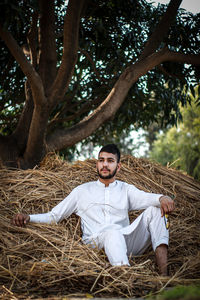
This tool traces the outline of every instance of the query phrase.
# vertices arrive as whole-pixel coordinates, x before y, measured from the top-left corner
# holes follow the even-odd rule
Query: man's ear
[[[119,172],[121,168],[121,162],[119,162],[117,168],[117,172]]]

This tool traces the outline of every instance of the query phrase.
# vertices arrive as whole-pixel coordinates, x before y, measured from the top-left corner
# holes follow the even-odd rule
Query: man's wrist
[[[160,204],[162,200],[165,199],[171,200],[171,198],[170,197],[166,195],[162,195],[159,199]]]
[[[159,197],[159,201],[161,204],[162,198],[163,200],[164,195],[163,195]]]

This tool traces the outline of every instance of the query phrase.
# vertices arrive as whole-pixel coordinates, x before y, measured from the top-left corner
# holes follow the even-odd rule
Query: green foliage
[[[157,300],[199,300],[200,298],[200,287],[198,286],[182,286],[180,285],[165,291],[160,294],[153,299]]]
[[[177,168],[185,171],[189,174],[195,178],[200,180],[200,107],[197,100],[198,96],[196,96],[196,100],[191,94],[190,96],[192,99],[191,104],[186,107],[181,109],[183,117],[183,122],[177,127],[173,127],[164,133],[158,134],[158,139],[154,142],[152,151],[150,153],[150,157],[160,163],[164,165],[171,164]],[[196,93],[198,94],[196,87]]]

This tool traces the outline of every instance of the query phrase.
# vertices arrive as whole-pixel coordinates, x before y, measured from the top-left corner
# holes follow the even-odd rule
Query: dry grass
[[[13,215],[18,212],[33,213],[46,212],[63,199],[73,188],[82,183],[96,179],[96,173],[95,160],[88,160],[71,164],[62,161],[54,155],[48,155],[38,169],[24,171],[20,170],[9,170],[2,167],[0,171],[0,228],[1,232],[0,239],[0,299],[26,299],[52,297],[61,300],[61,296],[72,297],[86,297],[87,293],[96,297],[131,297],[144,296],[151,292],[156,292],[168,286],[173,286],[177,284],[200,284],[200,238],[199,234],[200,222],[200,183],[195,181],[190,177],[172,169],[166,168],[143,159],[138,159],[128,156],[122,158],[122,167],[118,179],[131,183],[144,190],[171,195],[175,195],[176,210],[171,217],[169,259],[169,265],[170,277],[164,278],[158,276],[154,260],[154,255],[151,249],[143,255],[131,259],[131,267],[113,267],[109,265],[104,252],[89,247],[81,243],[80,220],[74,215],[57,225],[46,225],[30,224],[25,228],[19,228],[12,226],[10,221]],[[130,217],[132,221],[140,212],[131,212]]]

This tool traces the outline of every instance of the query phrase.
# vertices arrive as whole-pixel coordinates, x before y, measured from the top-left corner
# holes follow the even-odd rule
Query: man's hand
[[[26,225],[30,220],[30,216],[26,214],[18,213],[20,214],[17,214],[14,216],[12,221],[13,225],[15,225],[19,227],[25,227]]]
[[[160,209],[161,207],[161,216],[163,217],[165,213],[170,213],[175,209],[175,205],[173,200],[168,196],[161,196],[159,199],[161,205]]]

